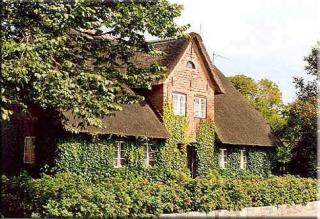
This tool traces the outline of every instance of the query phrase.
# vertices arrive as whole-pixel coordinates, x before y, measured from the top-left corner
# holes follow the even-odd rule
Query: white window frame
[[[241,149],[240,152],[240,169],[245,170],[247,167],[247,158],[246,151],[245,149]]]
[[[144,150],[144,162],[146,167],[153,166],[151,163],[152,161],[153,163],[157,160],[154,158],[151,157],[153,156],[150,156],[153,152],[154,156],[152,157],[155,157],[158,152],[158,150],[153,150],[150,144],[149,145],[148,143],[144,145],[145,149]]]
[[[34,164],[35,162],[35,150],[36,144],[35,146],[36,138],[35,136],[25,136],[24,141],[24,147],[23,162],[27,164]],[[31,140],[31,145],[29,145],[30,143]]]
[[[220,150],[219,159],[219,166],[221,169],[225,169],[227,164],[227,149],[223,148],[225,149],[220,149],[219,152]]]
[[[125,142],[123,141],[116,141],[115,150],[116,154],[117,153],[115,158],[114,159],[114,167],[118,168],[121,167],[122,167],[121,161],[125,161],[125,157],[122,157],[121,154],[122,151],[125,151]]]
[[[205,97],[201,97],[197,96],[194,99],[194,117],[199,118],[206,118],[207,108],[207,99]],[[202,104],[204,104],[204,107],[202,107]]]
[[[186,116],[186,109],[187,99],[187,95],[182,93],[173,93],[172,96],[172,101],[174,114],[180,116]]]

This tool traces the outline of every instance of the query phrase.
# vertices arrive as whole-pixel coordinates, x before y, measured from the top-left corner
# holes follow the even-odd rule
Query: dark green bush
[[[227,209],[238,210],[245,207],[287,204],[298,204],[316,200],[317,190],[317,180],[290,176],[281,177],[241,179],[230,179],[217,177],[213,174],[207,177],[194,179],[179,177],[170,179],[166,182],[146,179],[148,177],[126,174],[98,180],[92,183],[74,175],[65,173],[54,176],[46,175],[39,179],[34,179],[25,177],[16,177],[13,181],[2,177],[2,215],[10,216],[67,217],[83,217],[87,218],[96,217],[149,217],[162,213],[197,211],[207,212],[218,209]]]

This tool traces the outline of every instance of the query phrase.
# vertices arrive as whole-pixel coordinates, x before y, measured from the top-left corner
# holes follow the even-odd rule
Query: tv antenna
[[[214,63],[215,59],[215,57],[224,59],[229,60],[230,60],[230,59],[217,53],[214,51],[212,53],[212,63]]]

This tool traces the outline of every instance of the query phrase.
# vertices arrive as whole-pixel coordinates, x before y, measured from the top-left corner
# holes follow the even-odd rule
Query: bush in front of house
[[[316,200],[317,188],[317,180],[290,176],[281,177],[241,179],[232,179],[220,178],[212,175],[203,178],[172,180],[165,182],[149,180],[145,177],[133,176],[121,176],[105,178],[93,183],[84,180],[80,177],[66,173],[62,173],[55,176],[44,176],[39,179],[23,178],[14,180],[20,184],[15,184],[10,180],[3,180],[2,211],[3,216],[21,216],[28,217],[32,216],[47,217],[83,217],[87,218],[96,217],[123,217],[127,216],[134,217],[149,217],[163,213],[168,213],[194,211],[208,212],[213,210],[222,209],[238,210],[250,206],[261,206],[287,204],[298,204]],[[20,215],[14,215],[14,210],[18,206]]]

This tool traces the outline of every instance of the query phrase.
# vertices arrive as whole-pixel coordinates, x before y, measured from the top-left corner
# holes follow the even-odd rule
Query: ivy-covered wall
[[[273,147],[249,146],[230,145],[226,145],[219,143],[217,147],[215,155],[216,161],[216,166],[219,167],[219,149],[223,148],[227,150],[227,163],[225,169],[219,169],[219,173],[224,176],[231,177],[236,177],[257,176],[266,177],[271,176],[272,172],[274,149]],[[240,159],[241,154],[240,150],[245,149],[246,153],[247,160],[247,164],[245,169],[240,169]]]
[[[151,177],[168,177],[173,174],[180,173],[190,177],[190,171],[187,166],[187,158],[186,145],[192,146],[196,153],[197,166],[196,171],[193,175],[200,176],[206,176],[208,173],[213,172],[226,177],[232,177],[259,176],[266,177],[271,175],[273,152],[273,148],[253,146],[224,145],[220,143],[215,144],[214,127],[212,121],[202,121],[199,126],[197,133],[197,143],[190,143],[190,139],[187,134],[188,122],[186,118],[174,115],[171,104],[169,102],[164,105],[164,112],[163,121],[170,137],[166,140],[152,140],[145,138],[106,138],[106,136],[85,136],[77,135],[77,137],[67,138],[60,140],[57,146],[57,151],[55,167],[57,171],[65,171],[75,173],[87,179],[95,179],[125,172],[132,172],[135,174],[156,174]],[[125,142],[125,165],[119,169],[114,167],[115,150],[117,141],[121,141]],[[152,168],[146,167],[144,163],[144,146],[147,143],[157,149],[156,162]],[[227,149],[227,164],[225,169],[219,169],[219,148]],[[244,170],[240,169],[240,149],[246,149],[247,164]]]
[[[168,133],[169,137],[165,142],[164,147],[161,148],[159,155],[158,162],[160,166],[164,167],[167,171],[176,170],[188,173],[186,162],[186,146],[190,140],[187,134],[188,130],[188,122],[187,118],[175,115],[173,111],[172,104],[168,101],[166,101],[163,107],[163,122]]]
[[[214,129],[213,122],[211,121],[204,121],[200,123],[198,130],[196,134],[196,141],[198,142],[193,144],[197,153],[197,160],[198,166],[196,175],[200,176],[204,176],[208,174],[210,170],[214,170],[216,168],[216,164],[214,153],[215,153],[214,148],[215,150],[214,141]]]
[[[99,138],[91,138],[83,136],[76,136],[78,137],[69,138],[62,140],[60,140],[57,146],[57,155],[54,170],[60,172],[70,172],[79,175],[86,179],[91,180],[110,176],[116,174],[120,170],[125,171],[126,169],[137,170],[145,168],[144,161],[144,148],[145,144],[156,145],[160,150],[163,144],[161,141],[149,141],[142,139],[118,138],[109,139]],[[123,167],[119,168],[114,167],[115,152],[118,141],[124,141],[124,152],[125,164]]]

